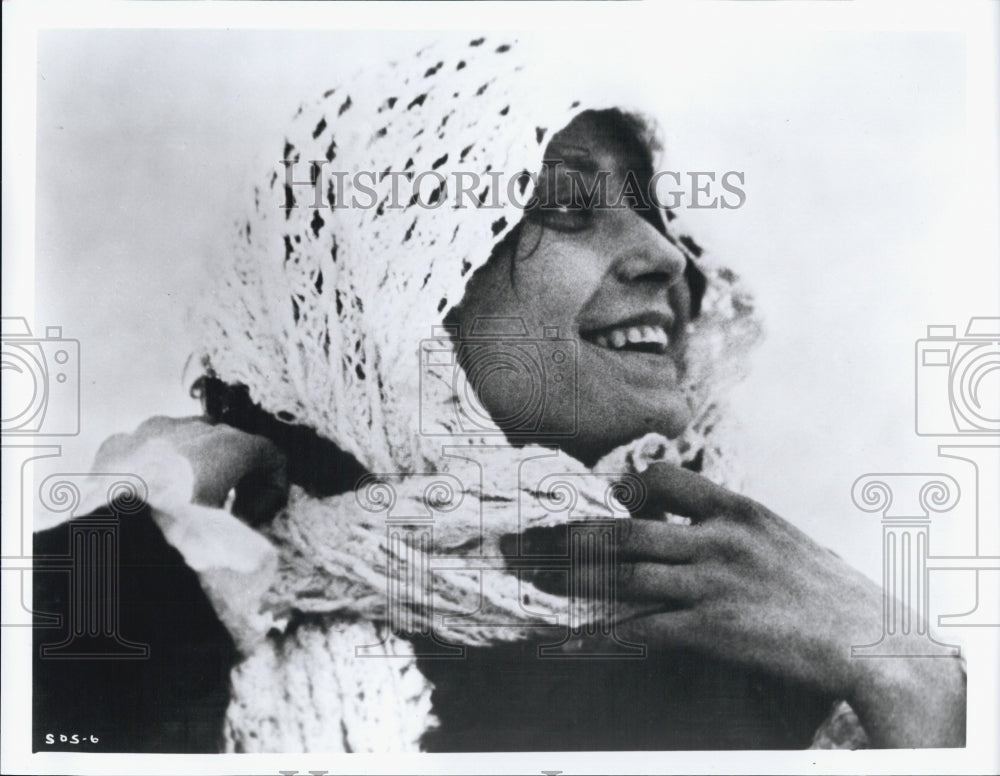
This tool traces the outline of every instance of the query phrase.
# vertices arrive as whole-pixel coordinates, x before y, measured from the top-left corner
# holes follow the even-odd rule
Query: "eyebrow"
[[[599,166],[589,147],[572,144],[561,144],[557,142],[549,145],[544,164],[553,164],[560,162],[586,173],[595,173],[599,171]]]

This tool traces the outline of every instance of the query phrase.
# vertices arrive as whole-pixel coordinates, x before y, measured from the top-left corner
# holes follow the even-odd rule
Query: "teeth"
[[[644,341],[657,343],[665,347],[668,341],[667,333],[662,328],[651,326],[644,326],[643,331]]]
[[[642,325],[614,329],[607,333],[597,336],[594,340],[597,345],[614,349],[622,349],[628,344],[653,344],[658,345],[661,352],[666,350],[669,343],[669,338],[665,330],[658,326]]]

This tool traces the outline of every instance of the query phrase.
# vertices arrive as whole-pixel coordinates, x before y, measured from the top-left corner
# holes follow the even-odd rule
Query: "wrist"
[[[876,658],[855,658],[854,682],[847,699],[856,712],[875,747],[948,747],[965,746],[966,681],[964,663],[957,657],[880,657]]]

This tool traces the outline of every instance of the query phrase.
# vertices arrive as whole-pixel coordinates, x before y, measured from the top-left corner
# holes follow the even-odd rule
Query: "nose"
[[[647,284],[661,287],[669,286],[682,279],[686,263],[686,256],[665,237],[633,211],[628,225],[619,232],[617,249],[613,253],[611,272],[619,281],[628,284]]]

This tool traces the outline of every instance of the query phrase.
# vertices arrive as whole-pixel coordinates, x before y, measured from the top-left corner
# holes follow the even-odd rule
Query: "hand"
[[[113,435],[103,443],[96,456],[93,469],[97,471],[113,469],[149,442],[165,442],[189,462],[194,474],[192,501],[201,505],[219,508],[224,506],[231,491],[235,490],[232,512],[252,526],[260,526],[272,518],[287,502],[289,487],[286,456],[267,438],[249,434],[223,424],[212,424],[200,418],[172,418],[157,416],[146,420],[133,433]]]
[[[693,472],[659,463],[641,475],[648,492],[640,515],[661,515],[666,511],[692,518],[690,527],[648,519],[620,520],[616,534],[616,600],[661,606],[657,612],[617,624],[617,634],[627,640],[656,647],[690,647],[726,660],[753,666],[851,701],[875,745],[900,746],[960,745],[964,734],[964,677],[956,660],[888,659],[852,659],[850,647],[875,641],[882,629],[882,592],[877,585],[764,506],[725,489]],[[522,534],[522,547],[529,554],[564,554],[567,532],[563,529],[531,529]],[[541,575],[534,582],[545,590],[566,593],[551,587],[551,578]]]

